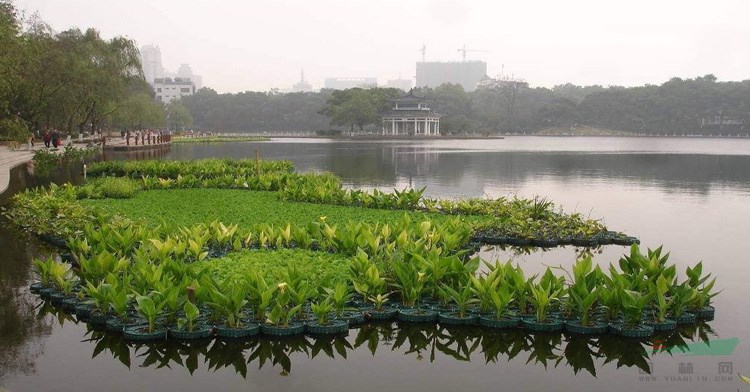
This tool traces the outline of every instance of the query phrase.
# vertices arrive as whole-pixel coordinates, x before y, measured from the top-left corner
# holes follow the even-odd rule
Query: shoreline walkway
[[[34,151],[46,148],[42,143],[37,143],[37,145],[29,150],[28,146],[17,148],[19,149],[11,150],[6,146],[0,146],[0,194],[4,193],[8,188],[10,183],[10,172],[13,168],[26,163],[32,160],[34,155]]]

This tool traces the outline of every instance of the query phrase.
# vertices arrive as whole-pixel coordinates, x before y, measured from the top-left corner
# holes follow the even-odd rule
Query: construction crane
[[[458,52],[462,52],[462,58],[465,63],[466,60],[466,56],[467,52],[490,52],[486,50],[481,50],[467,49],[465,45],[461,48],[457,49]]]

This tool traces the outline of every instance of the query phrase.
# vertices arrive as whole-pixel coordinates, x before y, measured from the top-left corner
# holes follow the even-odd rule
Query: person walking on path
[[[58,148],[60,141],[60,137],[59,133],[55,130],[53,130],[52,137],[52,145],[54,148]]]
[[[45,130],[43,137],[44,144],[46,148],[50,148],[51,136],[49,130]]]

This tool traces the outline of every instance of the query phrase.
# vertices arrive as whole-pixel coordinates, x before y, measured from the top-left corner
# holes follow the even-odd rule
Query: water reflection
[[[37,297],[29,292],[26,287],[30,277],[30,261],[33,254],[38,250],[32,245],[33,241],[18,240],[24,238],[28,239],[26,235],[13,230],[8,222],[0,217],[0,247],[3,251],[0,256],[0,297],[4,299],[0,302],[0,380],[16,374],[28,375],[35,371],[35,359],[43,354],[44,338],[51,334],[52,328],[52,321],[44,317],[45,312],[39,314],[35,308]]]
[[[354,351],[367,350],[374,358],[383,350],[402,354],[415,360],[434,362],[440,357],[469,362],[478,360],[490,364],[520,360],[527,364],[540,365],[545,368],[566,366],[575,374],[584,370],[596,378],[598,369],[611,362],[618,367],[637,368],[646,373],[650,373],[648,362],[650,356],[669,350],[685,350],[689,341],[705,341],[715,335],[706,323],[680,327],[677,331],[641,341],[610,336],[593,337],[573,336],[562,333],[546,333],[530,334],[520,330],[497,331],[473,327],[448,327],[432,324],[386,323],[366,324],[350,330],[348,335],[314,338],[303,336],[277,340],[272,340],[262,337],[245,340],[209,339],[197,341],[168,341],[152,343],[140,343],[128,342],[119,334],[88,328],[84,340],[92,345],[93,357],[111,357],[128,368],[134,364],[140,367],[170,368],[183,367],[192,375],[202,364],[208,370],[232,369],[243,378],[247,378],[248,366],[256,366],[261,369],[267,366],[279,369],[282,375],[291,374],[294,361],[312,360],[316,358],[345,359]],[[43,306],[44,311],[50,312],[61,323],[77,323],[63,312],[51,307]]]
[[[597,185],[602,181],[635,187],[642,186],[657,187],[667,192],[672,191],[705,194],[714,186],[748,189],[750,174],[746,169],[750,163],[750,155],[721,155],[724,149],[708,150],[703,153],[676,153],[666,145],[663,151],[647,148],[642,152],[616,153],[610,151],[588,150],[571,139],[559,141],[569,147],[554,151],[519,151],[502,149],[504,141],[483,142],[458,140],[443,143],[333,142],[323,140],[291,141],[282,140],[262,143],[232,143],[197,145],[176,145],[162,157],[166,159],[195,159],[213,157],[251,158],[257,150],[262,158],[292,160],[300,171],[315,170],[332,172],[341,177],[347,185],[361,187],[382,187],[427,186],[430,195],[477,197],[486,195],[499,196],[518,189],[520,185],[550,179],[556,182],[582,182]],[[639,140],[649,146],[653,140]]]

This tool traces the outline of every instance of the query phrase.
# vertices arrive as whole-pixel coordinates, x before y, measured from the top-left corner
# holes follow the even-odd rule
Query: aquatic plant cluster
[[[291,225],[239,233],[239,228],[215,222],[168,233],[122,221],[87,225],[82,234],[67,241],[73,265],[51,259],[35,261],[40,280],[31,289],[93,324],[124,332],[130,339],[203,338],[215,335],[222,337],[246,337],[261,333],[271,336],[285,336],[305,333],[321,335],[347,332],[350,326],[370,320],[390,320],[447,325],[478,325],[498,329],[522,327],[533,332],[565,330],[574,334],[615,334],[630,337],[647,337],[657,330],[673,330],[677,324],[695,323],[697,319],[712,319],[714,310],[710,305],[715,281],[702,273],[702,263],[686,270],[687,280],[678,281],[675,265],[667,265],[668,255],[662,255],[660,248],[643,255],[636,246],[605,274],[588,256],[580,259],[566,275],[556,275],[549,267],[544,274],[526,277],[522,269],[509,263],[484,264],[486,272],[479,273],[480,259],[467,257],[468,251],[460,249],[461,239],[441,236],[440,228],[427,221],[414,225],[405,217],[401,227],[355,224],[339,232],[323,222],[312,223],[307,232]],[[275,279],[261,273],[256,264],[227,270],[221,259],[208,259],[239,249],[255,249],[245,253],[269,253],[271,259],[279,258],[278,249],[285,249],[289,258],[304,256],[305,249],[325,250],[351,255],[345,277],[333,269],[321,274],[311,273],[318,266],[331,263],[329,258],[301,267],[293,265],[276,272]]]
[[[176,184],[201,187],[207,181],[238,176],[259,181],[265,177],[281,194],[296,185],[307,190],[318,182],[335,183],[339,180],[329,174],[295,174],[290,163],[278,162],[213,160],[201,162],[108,163],[94,166],[93,172],[118,176],[95,179],[78,188],[68,184],[18,193],[8,214],[12,221],[68,249],[63,262],[51,259],[34,261],[40,279],[31,289],[92,324],[123,332],[128,339],[246,337],[261,333],[268,336],[323,335],[347,332],[349,327],[372,319],[447,325],[476,325],[496,329],[519,328],[534,332],[565,330],[572,334],[614,334],[629,337],[648,337],[656,330],[669,330],[680,324],[713,318],[714,280],[703,274],[701,262],[685,271],[687,278],[681,281],[660,248],[643,255],[637,245],[615,265],[604,271],[593,263],[590,255],[582,257],[569,272],[548,268],[544,274],[527,277],[523,270],[510,262],[489,264],[471,256],[482,244],[475,241],[477,224],[460,214],[470,207],[494,222],[507,211],[526,210],[528,222],[566,216],[551,210],[548,200],[514,201],[499,200],[486,203],[433,201],[442,213],[425,213],[413,203],[424,203],[421,190],[410,190],[387,195],[381,192],[347,194],[374,195],[380,209],[406,210],[399,220],[370,222],[352,220],[330,224],[324,216],[314,221],[282,224],[226,225],[217,221],[180,227],[165,223],[146,225],[76,201],[81,197],[129,197],[136,184]]]
[[[212,159],[186,162],[172,161],[148,161],[104,162],[92,165],[88,173],[93,176],[127,177],[141,180],[141,186],[143,190],[162,189],[213,188],[277,191],[281,200],[379,209],[415,211],[456,215],[488,217],[487,221],[475,229],[476,240],[484,243],[550,247],[569,244],[580,246],[593,246],[611,244],[627,245],[639,242],[636,238],[608,230],[600,221],[583,218],[580,213],[565,214],[546,198],[525,199],[521,198],[442,200],[423,197],[424,189],[407,189],[390,193],[374,189],[370,191],[344,188],[339,178],[329,173],[293,173],[293,165],[288,162],[245,160],[236,161]]]

